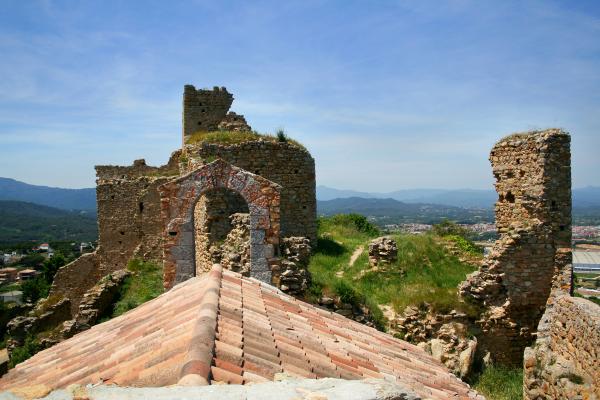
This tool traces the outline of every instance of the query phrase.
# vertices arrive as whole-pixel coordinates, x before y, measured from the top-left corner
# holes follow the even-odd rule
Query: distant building
[[[40,252],[48,252],[52,250],[49,244],[47,243],[42,243],[36,248],[33,249],[36,250]]]
[[[3,303],[14,302],[18,304],[22,304],[22,295],[23,295],[22,291],[12,291],[8,292],[0,293],[0,299]]]
[[[40,272],[33,269],[26,269],[18,272],[18,280],[21,281],[25,281],[33,279],[38,275],[40,274]]]
[[[6,268],[0,269],[0,284],[5,284],[15,282],[17,279],[18,272],[17,268],[7,267],[9,268]]]
[[[596,251],[573,251],[573,268],[575,272],[585,272],[596,273],[600,274],[600,252]]]

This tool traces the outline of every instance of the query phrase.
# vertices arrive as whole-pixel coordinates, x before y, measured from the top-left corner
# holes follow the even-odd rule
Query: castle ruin
[[[565,252],[570,254],[571,242],[571,191],[570,136],[561,130],[551,129],[545,131],[511,135],[498,142],[491,151],[490,158],[499,198],[496,204],[496,224],[500,236],[479,271],[473,274],[461,285],[460,290],[462,296],[481,305],[484,311],[479,322],[482,333],[481,346],[492,354],[495,361],[513,364],[521,364],[524,348],[532,342],[552,286],[553,277],[563,266]]]
[[[103,276],[126,267],[133,258],[164,264],[164,286],[168,289],[177,283],[210,270],[219,252],[213,248],[222,243],[234,226],[232,221],[245,221],[240,230],[248,232],[247,249],[239,249],[241,253],[249,253],[245,273],[258,279],[281,286],[280,277],[285,271],[279,260],[281,238],[304,237],[314,244],[317,235],[316,224],[315,163],[309,152],[295,143],[255,134],[253,139],[233,144],[205,141],[190,143],[189,138],[197,132],[226,132],[233,134],[251,130],[244,117],[229,110],[234,98],[225,88],[199,89],[186,84],[183,96],[183,147],[173,152],[167,164],[160,167],[147,166],[143,159],[137,160],[130,166],[96,166],[99,246],[96,252],[84,256],[60,269],[55,280],[50,294],[69,297],[75,314],[83,295]],[[233,218],[237,214],[250,216]]]

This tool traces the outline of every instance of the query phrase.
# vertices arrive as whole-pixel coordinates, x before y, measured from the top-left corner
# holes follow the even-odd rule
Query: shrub
[[[148,301],[153,299],[163,293],[162,268],[156,264],[135,259],[128,262],[128,269],[134,273],[126,279],[120,291],[119,299],[115,304],[111,317],[116,317]]]
[[[45,298],[48,294],[50,289],[50,285],[43,276],[37,276],[36,278],[26,281],[21,284],[22,296],[24,302],[29,302],[33,303],[37,302],[41,298]]]
[[[380,230],[364,216],[359,214],[352,213],[350,214],[339,214],[332,216],[328,218],[332,224],[343,225],[352,225],[360,232],[366,233],[371,236],[376,236],[380,234]]]
[[[284,143],[288,141],[288,138],[283,129],[278,129],[276,132],[276,136],[279,142],[284,142]]]
[[[470,231],[452,221],[446,219],[438,224],[433,225],[432,229],[433,233],[439,236],[445,236],[450,235],[459,236],[464,238],[468,238],[471,233]]]
[[[23,346],[17,347],[12,350],[9,364],[9,368],[13,368],[18,364],[28,359],[42,349],[36,339],[32,335],[28,335],[25,340]]]

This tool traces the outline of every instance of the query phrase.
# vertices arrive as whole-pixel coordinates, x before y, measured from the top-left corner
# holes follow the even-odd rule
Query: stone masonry
[[[159,187],[163,225],[164,284],[167,289],[194,276],[206,273],[195,262],[195,241],[194,214],[195,206],[202,194],[217,189],[227,189],[237,192],[246,200],[250,213],[250,245],[251,267],[250,276],[271,283],[272,269],[277,263],[280,225],[279,220],[280,194],[281,186],[221,160],[217,160],[179,178],[170,181]]]
[[[372,268],[381,264],[391,264],[397,260],[398,250],[397,244],[395,240],[390,237],[380,237],[372,240],[369,244],[369,263]]]
[[[489,351],[494,361],[509,364],[521,364],[525,347],[531,344],[551,290],[553,277],[565,264],[564,252],[570,252],[571,240],[571,200],[570,135],[558,129],[509,135],[495,145],[490,156],[499,197],[496,207],[496,223],[500,237],[478,271],[472,274],[460,286],[461,297],[480,305],[484,310],[478,323],[482,331],[480,345],[484,351]]]
[[[58,270],[50,295],[70,298],[73,318],[85,293],[106,275],[125,268],[131,259],[137,258],[162,264],[165,232],[161,211],[159,187],[218,159],[245,170],[251,175],[280,185],[279,224],[277,237],[270,238],[274,248],[268,248],[268,259],[277,254],[279,237],[300,236],[309,238],[312,242],[316,240],[316,208],[314,160],[308,151],[293,143],[268,141],[258,139],[239,144],[221,145],[206,143],[187,145],[172,154],[167,164],[160,167],[148,166],[142,158],[129,166],[97,166],[97,199],[99,234],[99,245],[97,251],[83,256]],[[183,97],[183,136],[199,131],[223,130],[242,131],[251,129],[243,116],[228,111],[234,97],[224,88],[216,87],[212,90],[196,90],[192,85],[186,85]],[[229,221],[230,215],[240,212],[249,212],[248,205],[243,197],[233,191],[205,191],[197,203],[198,218],[193,218],[197,228],[196,246],[203,248],[224,239],[232,227]],[[196,251],[196,259],[191,261],[199,266],[189,267],[185,277],[203,270],[202,264],[210,265],[210,254]],[[272,272],[259,261],[264,277]],[[167,267],[165,283],[173,280]],[[282,268],[272,265],[278,277]],[[262,256],[256,255],[257,259],[264,260]],[[197,261],[205,259],[205,263]]]
[[[214,87],[213,90],[201,89],[197,89],[192,85],[185,85],[183,99],[183,144],[186,137],[198,131],[217,131],[219,123],[227,116],[227,113],[233,101],[233,95],[228,92],[226,88],[222,87]]]
[[[316,216],[317,218],[315,171],[315,162],[308,151],[291,143],[263,141],[251,141],[238,144],[228,145],[205,143],[185,146],[184,151],[191,169],[195,168],[200,163],[217,159],[221,159],[231,164],[281,185],[281,237],[288,237],[296,236],[309,238],[314,244],[317,235]]]
[[[533,345],[525,349],[524,358],[524,377],[523,394],[525,400],[578,399],[600,399],[600,306],[586,299],[571,296],[573,289],[573,274],[570,255],[567,251],[563,255],[565,267],[555,275],[552,291],[547,303],[545,311],[538,326],[537,339]]]

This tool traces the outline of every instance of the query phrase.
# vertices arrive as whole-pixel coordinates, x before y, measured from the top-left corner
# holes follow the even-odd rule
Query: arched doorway
[[[174,285],[203,272],[197,268],[195,256],[195,237],[194,212],[197,204],[203,195],[215,190],[226,190],[238,193],[246,202],[249,213],[250,245],[250,268],[249,275],[265,282],[271,283],[271,266],[276,263],[280,229],[279,218],[280,186],[264,178],[229,164],[220,159],[203,166],[183,176],[161,185],[159,189],[161,200],[161,213],[164,231],[163,236],[164,285],[168,290]]]
[[[194,208],[195,250],[196,276],[209,271],[214,263],[219,263],[226,269],[248,275],[251,269],[250,256],[249,208],[244,198],[237,192],[224,188],[219,188],[202,193]]]

